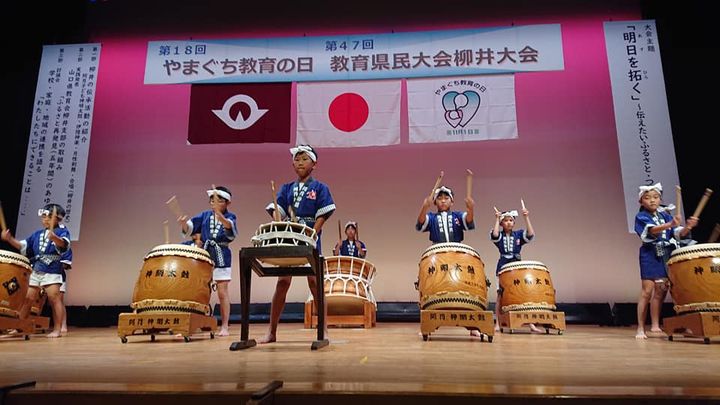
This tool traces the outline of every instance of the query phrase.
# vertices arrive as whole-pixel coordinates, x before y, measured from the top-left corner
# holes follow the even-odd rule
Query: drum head
[[[539,270],[544,271],[549,273],[548,269],[542,262],[536,261],[514,261],[506,264],[502,266],[498,274],[499,275],[505,272],[516,270],[529,269]]]

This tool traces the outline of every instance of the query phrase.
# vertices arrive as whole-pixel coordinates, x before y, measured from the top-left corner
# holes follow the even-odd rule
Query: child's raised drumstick
[[[496,214],[498,214],[501,212],[496,208],[498,207],[493,206],[493,208]]]
[[[521,206],[523,210],[526,210],[526,207],[523,199],[521,197]]]
[[[166,203],[166,205],[175,216],[176,218],[180,218],[184,215],[182,210],[176,197],[177,196],[172,196]]]
[[[0,200],[0,231],[5,231],[7,228],[4,213],[2,207],[2,203]]]
[[[678,185],[676,185],[676,213],[682,217],[683,211],[682,213],[681,198],[681,187]]]
[[[718,223],[717,222],[709,238],[708,243],[715,243],[720,237],[720,224]]]
[[[50,229],[53,230],[55,229],[57,222],[57,206],[53,206],[52,215],[51,213]]]
[[[342,241],[343,237],[342,239],[341,224],[340,220],[339,218],[337,222],[338,228],[338,233],[339,241]]]
[[[439,186],[441,182],[445,172],[441,171],[430,194],[430,199],[432,199],[435,193],[435,191]]]
[[[166,219],[163,223],[164,232],[165,244],[169,244],[170,243],[169,234],[169,225],[167,220]]]
[[[713,190],[706,188],[703,196],[698,204],[698,205],[692,217],[699,218],[700,214],[701,213],[713,192]]]
[[[277,196],[275,190],[275,184],[273,180],[271,180],[271,186],[273,201],[274,210],[273,213],[273,220],[277,222],[281,221],[280,220],[278,207],[277,200]]]
[[[466,169],[466,181],[467,197],[471,197],[472,195],[472,187],[473,173],[470,169]]]

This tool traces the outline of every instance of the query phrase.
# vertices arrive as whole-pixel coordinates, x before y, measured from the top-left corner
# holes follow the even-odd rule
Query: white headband
[[[441,192],[447,193],[451,200],[452,201],[454,201],[454,199],[452,191],[450,188],[443,186],[441,186],[435,190],[434,197],[434,199],[438,199],[437,198]]]
[[[221,190],[216,189],[206,190],[208,197],[212,197],[215,194],[223,198],[228,201],[231,201],[231,196],[228,192]]]
[[[303,152],[307,154],[313,162],[317,162],[317,156],[314,150],[311,146],[307,145],[299,145],[293,148],[290,148],[290,152],[293,157],[293,158],[299,153]]]
[[[345,226],[345,229],[346,231],[349,226],[353,226],[357,231],[357,222],[353,221],[348,221]]]
[[[662,186],[660,182],[657,183],[649,186],[639,186],[639,198],[642,198],[643,194],[650,191],[654,190],[661,194],[662,194]]]
[[[509,216],[514,218],[519,216],[517,210],[509,210],[511,211],[506,211],[501,213],[500,216],[500,220],[501,220],[505,217]]]
[[[50,216],[52,215],[52,211],[45,209],[42,208],[38,210],[38,217],[42,217],[44,215]],[[63,216],[59,214],[61,213],[56,213],[57,217],[59,218],[63,218]]]

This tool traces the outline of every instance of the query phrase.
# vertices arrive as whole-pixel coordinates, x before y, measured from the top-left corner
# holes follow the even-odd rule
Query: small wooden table
[[[241,350],[256,346],[256,341],[249,338],[249,314],[252,270],[260,277],[303,276],[316,276],[318,318],[317,339],[310,345],[313,351],[329,345],[329,341],[325,337],[326,322],[325,317],[324,292],[324,261],[317,250],[311,246],[267,246],[263,247],[248,247],[240,249],[240,266],[241,310],[241,340],[231,344],[230,351]],[[276,261],[285,259],[289,262],[301,262],[304,264],[282,266],[268,265],[264,263],[262,259],[280,259]]]

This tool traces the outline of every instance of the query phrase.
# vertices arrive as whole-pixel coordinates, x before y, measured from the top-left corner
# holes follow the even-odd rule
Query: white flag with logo
[[[347,147],[389,145],[398,144],[400,140],[400,114],[401,82],[397,80],[381,80],[375,81],[311,82],[297,84],[297,143],[323,147]]]
[[[410,143],[452,142],[518,138],[516,116],[514,75],[510,74],[461,77],[454,77],[419,79],[407,80],[408,96],[409,134]]]

